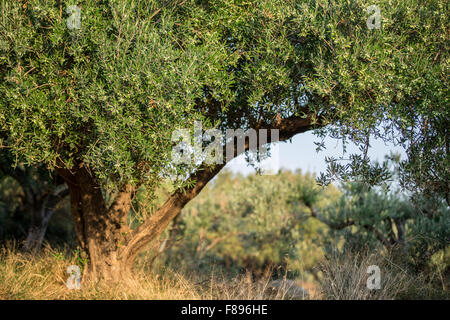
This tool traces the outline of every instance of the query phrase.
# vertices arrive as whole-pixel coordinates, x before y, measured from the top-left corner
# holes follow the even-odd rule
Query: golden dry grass
[[[415,274],[403,267],[393,261],[392,257],[392,253],[387,252],[367,253],[362,252],[354,254],[337,255],[330,257],[321,264],[320,268],[323,274],[321,289],[321,295],[323,299],[332,300],[383,300],[406,299],[448,299],[448,293],[445,289],[441,290],[431,283],[431,281],[423,274]],[[373,270],[368,274],[369,266],[378,266],[380,271],[380,289],[368,289],[367,284],[368,277],[373,274]]]
[[[68,265],[80,265],[80,260],[67,250],[58,250],[46,246],[39,255],[22,254],[14,245],[8,245],[0,248],[0,300],[12,299],[71,300],[124,300],[128,299],[147,300],[186,300],[221,299],[225,300],[244,299],[248,300],[279,299],[289,299],[283,290],[267,293],[269,278],[254,282],[248,274],[231,279],[214,271],[207,277],[182,271],[175,271],[167,268],[160,272],[150,272],[148,266],[145,265],[146,257],[142,258],[136,269],[134,282],[125,285],[97,285],[83,283],[81,290],[70,289],[66,286]],[[417,299],[440,298],[448,299],[448,292],[441,292],[436,296],[422,278],[413,276],[394,264],[387,256],[361,254],[356,256],[349,255],[337,258],[332,258],[322,263],[322,287],[310,284],[309,290],[311,299]],[[378,264],[382,271],[382,290],[368,290],[366,286],[367,265]]]
[[[66,272],[68,266],[79,264],[75,256],[70,255],[66,252],[46,247],[37,255],[23,254],[12,245],[0,248],[0,300],[12,299],[69,300],[113,300],[136,299],[156,300],[161,299],[167,300],[230,299],[267,299],[265,292],[268,280],[255,283],[249,282],[247,276],[240,277],[230,280],[224,276],[211,274],[209,278],[200,280],[196,275],[188,276],[172,270],[164,269],[164,275],[147,272],[145,267],[141,265],[136,269],[134,282],[123,285],[97,285],[83,283],[81,290],[70,289],[65,285],[69,276]],[[284,294],[281,292],[269,297],[272,299],[285,299]]]
[[[103,286],[84,284],[80,290],[70,289],[65,285],[69,276],[66,272],[68,266],[77,264],[76,258],[68,255],[63,252],[47,247],[38,255],[34,256],[20,253],[10,246],[0,249],[0,299],[90,299],[197,299],[201,298],[193,284],[180,275],[173,273],[162,279],[158,275],[138,273],[135,281],[127,286]]]

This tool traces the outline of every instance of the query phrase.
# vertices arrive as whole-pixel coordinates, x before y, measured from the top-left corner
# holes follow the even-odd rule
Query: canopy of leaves
[[[49,166],[88,166],[105,184],[146,183],[155,186],[170,163],[171,135],[176,128],[191,128],[194,120],[202,120],[205,127],[214,125],[220,128],[251,127],[261,121],[270,124],[276,117],[309,116],[320,118],[322,124],[334,124],[335,134],[364,142],[370,133],[389,138],[394,129],[402,135],[398,139],[412,149],[410,163],[417,159],[433,168],[436,163],[448,168],[448,89],[446,79],[448,72],[448,9],[444,0],[377,0],[382,19],[381,29],[369,29],[366,24],[369,15],[366,9],[374,2],[369,0],[273,0],[269,1],[211,0],[136,1],[132,0],[49,1],[45,0],[27,1],[7,0],[0,3],[0,131],[3,145],[9,147],[19,160],[32,164],[42,162]],[[81,11],[81,29],[69,29],[67,7],[77,4]],[[448,188],[448,183],[439,183],[438,190]],[[386,125],[386,131],[378,132],[380,124]]]

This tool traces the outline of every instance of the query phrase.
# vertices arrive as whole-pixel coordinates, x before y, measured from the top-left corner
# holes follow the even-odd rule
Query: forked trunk
[[[86,168],[82,167],[74,171],[58,169],[58,173],[63,177],[69,188],[71,200],[71,211],[75,225],[77,239],[82,251],[86,252],[88,260],[83,273],[83,281],[90,280],[107,282],[105,283],[124,282],[132,279],[132,270],[134,262],[139,252],[144,249],[146,245],[159,236],[173,219],[178,215],[186,203],[193,198],[220,169],[208,170],[201,171],[198,175],[200,181],[191,189],[191,193],[175,193],[148,219],[136,230],[130,230],[127,225],[127,217],[130,210],[133,190],[131,186],[124,187],[115,198],[111,206],[107,207],[99,184]]]
[[[71,212],[74,220],[78,242],[82,250],[87,252],[89,260],[85,269],[84,278],[91,278],[95,280],[120,281],[130,279],[134,262],[139,252],[145,248],[149,243],[158,237],[189,201],[196,197],[210,180],[219,173],[226,163],[218,164],[213,166],[203,165],[199,168],[189,177],[188,181],[193,183],[190,187],[178,189],[168,197],[165,203],[135,230],[129,230],[126,220],[131,206],[133,188],[129,185],[120,190],[111,206],[107,209],[99,182],[81,162],[72,170],[58,168],[57,172],[66,182],[70,190],[71,204]],[[280,134],[275,137],[270,137],[270,142],[284,141],[289,139],[296,134],[307,131],[319,126],[320,119],[293,116],[286,119],[279,119],[273,125],[280,130]],[[249,149],[249,144],[246,139],[244,150],[239,151],[234,144],[234,140],[227,143],[225,150],[231,145],[236,153],[232,158]],[[259,123],[259,129],[265,129]]]

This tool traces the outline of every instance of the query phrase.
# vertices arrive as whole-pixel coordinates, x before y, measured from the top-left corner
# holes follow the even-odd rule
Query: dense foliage
[[[324,190],[315,185],[313,176],[286,171],[274,176],[251,175],[244,177],[226,172],[218,176],[217,180],[184,210],[172,228],[175,235],[166,234],[162,239],[169,239],[171,248],[165,253],[166,262],[175,266],[183,263],[207,272],[214,266],[227,272],[252,272],[255,276],[272,275],[294,277],[301,275],[302,279],[318,278],[317,264],[327,255],[332,256],[337,254],[385,251],[393,252],[397,263],[416,272],[436,268],[434,259],[438,259],[442,272],[449,273],[450,211],[441,199],[434,199],[434,203],[424,202],[419,207],[402,194],[377,190],[364,190],[361,185],[349,184],[340,189],[331,186]]]
[[[321,223],[316,220],[308,220],[307,206],[301,208],[289,201],[295,191],[293,186],[306,185],[316,189],[314,177],[299,173],[283,172],[274,176],[264,176],[252,175],[245,177],[225,172],[218,176],[217,180],[183,211],[176,223],[177,231],[173,250],[170,253],[170,262],[183,261],[196,265],[203,270],[209,270],[213,265],[228,272],[244,272],[248,270],[258,277],[274,273],[280,275],[287,274],[294,275],[300,272],[312,272],[312,269],[322,256],[321,241],[324,230],[320,228]],[[338,195],[339,191],[331,187],[316,203],[321,209]]]
[[[176,164],[171,160],[173,132],[181,128],[191,129],[200,120],[204,129],[215,127],[224,133],[227,129],[278,128],[280,140],[286,141],[299,133],[315,129],[320,139],[327,135],[359,144],[360,153],[348,156],[348,164],[332,158],[327,172],[317,180],[325,186],[335,179],[356,181],[355,187],[335,209],[337,217],[352,215],[351,226],[358,236],[385,242],[386,237],[393,239],[389,226],[396,225],[398,240],[411,230],[431,230],[445,241],[449,198],[449,169],[448,6],[444,0],[381,0],[375,5],[380,15],[374,18],[367,9],[374,4],[371,0],[281,0],[259,1],[226,0],[121,1],[5,0],[0,3],[0,148],[7,148],[14,165],[55,170],[68,186],[78,245],[89,256],[85,276],[114,281],[131,278],[135,258],[148,244],[157,239],[167,226],[222,168],[222,164]],[[295,223],[305,213],[329,225],[333,212],[321,211],[317,203],[322,194],[295,182],[292,190],[303,189],[300,197],[284,193],[284,183],[278,175],[272,185],[261,187],[251,178],[242,182],[250,192],[225,208],[231,214],[218,217],[211,211],[200,214],[212,236],[227,233],[237,256],[230,255],[224,241],[217,245],[219,257],[228,256],[239,265],[265,265],[269,260],[283,263],[285,254],[294,257],[302,250],[292,245],[297,237],[305,237],[315,226]],[[406,148],[407,157],[400,165],[400,182],[403,187],[425,197],[447,200],[415,229],[406,223],[412,217],[405,201],[378,194],[372,187],[390,180],[391,175],[387,166],[372,163],[367,155],[372,137],[399,144]],[[137,190],[145,186],[149,198],[170,179],[175,180],[166,201],[146,219],[130,228],[127,224]],[[243,235],[234,231],[238,224],[246,227]],[[378,21],[375,28],[368,27],[372,18]],[[191,232],[201,235],[203,231],[195,226]],[[267,199],[249,195],[267,193]],[[273,237],[282,237],[285,242],[275,242]],[[327,147],[319,141],[318,149]],[[192,210],[192,223],[197,222]]]
[[[448,93],[446,78],[448,71],[448,12],[444,1],[377,1],[381,14],[381,29],[369,29],[366,24],[371,1],[193,1],[80,1],[81,19],[80,29],[67,28],[69,1],[10,1],[1,3],[0,62],[0,129],[3,133],[4,141],[20,159],[29,163],[43,162],[50,167],[85,164],[107,184],[140,183],[147,182],[153,186],[170,163],[171,133],[178,127],[190,128],[195,120],[204,120],[204,127],[215,124],[221,128],[248,127],[260,121],[271,122],[278,116],[284,117],[294,114],[320,116],[324,123],[336,124],[334,133],[366,144],[368,133],[391,139],[393,133],[401,133],[394,140],[410,148],[410,161],[404,165],[409,173],[407,181],[418,181],[421,187],[448,194],[448,183],[442,178],[448,176]],[[378,130],[382,124],[386,130]]]

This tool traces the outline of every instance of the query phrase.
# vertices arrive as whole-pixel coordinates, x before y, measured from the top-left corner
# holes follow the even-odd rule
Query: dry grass
[[[46,247],[41,254],[34,256],[23,254],[10,247],[0,249],[0,299],[95,299],[200,299],[201,297],[192,283],[175,272],[162,279],[156,275],[139,273],[136,281],[126,287],[118,285],[105,287],[83,284],[82,290],[72,290],[67,288],[66,281],[69,276],[66,272],[68,266],[77,264],[76,258],[59,251]]]
[[[322,290],[321,294],[323,299],[332,300],[382,300],[405,299],[425,299],[444,298],[448,294],[443,291],[436,293],[431,284],[425,280],[425,277],[412,274],[404,268],[393,262],[389,253],[359,253],[335,256],[331,257],[320,265],[320,268],[323,273],[322,285],[321,286]],[[368,289],[367,284],[367,279],[374,272],[368,273],[368,266],[375,265],[380,268],[380,289]]]
[[[230,280],[223,276],[211,274],[210,278],[201,280],[194,275],[190,276],[172,270],[164,269],[164,276],[146,271],[142,265],[137,268],[134,282],[124,285],[102,286],[84,283],[80,290],[66,288],[66,281],[69,276],[66,272],[68,266],[79,264],[75,256],[47,247],[38,255],[23,254],[10,245],[0,249],[0,300],[12,299],[71,300],[109,300],[140,299],[155,300],[162,299],[166,300],[231,299],[281,299],[285,298],[282,292],[269,296],[265,292],[268,281],[260,281],[256,283],[249,282],[249,278],[244,276]]]
[[[268,299],[273,300],[289,300],[291,299],[284,288],[281,288],[277,290],[273,290],[270,286],[270,278],[266,277],[257,281],[253,280],[249,273],[238,276],[230,280],[225,276],[221,274],[216,274],[212,273],[210,278],[204,281],[204,294],[202,298],[212,300],[216,299],[231,300],[264,300]]]
[[[142,258],[136,269],[135,281],[127,285],[102,286],[83,283],[81,290],[69,290],[65,284],[69,275],[66,272],[68,265],[81,265],[76,256],[65,251],[57,250],[47,247],[38,255],[23,254],[12,245],[0,248],[0,300],[11,299],[53,299],[106,300],[141,299],[156,300],[160,299],[179,300],[222,299],[226,300],[243,299],[249,300],[280,299],[290,299],[283,290],[276,291],[268,290],[269,278],[253,282],[249,274],[230,279],[223,275],[214,271],[207,277],[182,271],[176,271],[165,268],[162,272],[150,272],[143,262],[147,257]],[[359,254],[334,257],[325,262],[321,266],[323,282],[319,293],[310,295],[314,299],[402,299],[406,298],[421,299],[432,298],[424,281],[409,274],[390,260],[388,256]],[[381,290],[369,290],[366,286],[368,265],[378,265],[381,270]],[[448,298],[448,292],[446,297],[441,295],[436,298]]]

